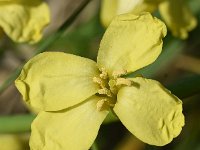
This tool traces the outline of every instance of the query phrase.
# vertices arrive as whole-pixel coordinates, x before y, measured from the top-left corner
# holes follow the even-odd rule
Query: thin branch
[[[21,133],[30,131],[31,124],[35,117],[35,115],[25,114],[24,115],[8,116],[4,116],[0,117],[0,134],[3,133]]]

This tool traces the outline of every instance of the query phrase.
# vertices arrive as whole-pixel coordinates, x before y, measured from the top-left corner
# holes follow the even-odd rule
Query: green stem
[[[63,35],[65,30],[74,22],[77,17],[86,6],[91,0],[84,0],[74,12],[65,22],[58,30],[58,31],[48,38],[42,41],[41,43],[35,51],[34,55],[38,54],[39,53],[43,52],[47,50],[47,48],[51,46],[51,44],[57,40]],[[0,94],[12,84],[16,79],[19,75],[21,71],[22,67],[23,66],[19,66],[18,68],[14,70],[14,71],[6,80],[0,87]]]
[[[20,66],[16,69],[15,70],[6,80],[7,81],[3,81],[5,82],[0,86],[0,94],[6,89],[13,83],[20,73],[22,68],[22,66]]]
[[[35,115],[26,114],[24,115],[8,116],[6,116],[0,117],[0,134],[3,133],[21,133],[30,131],[31,123],[35,117]]]

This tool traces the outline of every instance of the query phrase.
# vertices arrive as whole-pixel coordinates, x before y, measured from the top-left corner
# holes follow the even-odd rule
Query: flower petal
[[[65,110],[54,113],[55,112],[41,112],[33,122],[32,125],[32,131],[30,141],[30,146],[32,150],[48,150],[52,149],[57,150],[86,150],[90,148],[96,137],[101,124],[105,118],[109,111],[98,111],[96,105],[101,98],[97,97],[98,96],[93,96],[86,101],[81,104],[68,110]]]
[[[67,108],[83,101],[89,97],[95,94],[98,90],[98,86],[92,81],[93,77],[99,75],[99,71],[98,70],[95,62],[89,59],[73,55],[60,52],[46,52],[38,55],[31,59],[24,67],[20,75],[16,81],[16,86],[23,96],[24,100],[33,107],[44,110],[49,111],[53,111]]]
[[[157,8],[157,4],[155,1],[147,2],[143,0],[102,0],[101,3],[101,9],[100,13],[101,21],[104,26],[104,27],[108,27],[114,17],[121,14],[129,13],[138,14],[142,12],[152,12]]]
[[[188,32],[194,29],[197,25],[197,21],[195,17],[193,15],[190,9],[184,0],[167,0],[160,4],[159,7],[160,12],[167,25],[171,30],[173,35],[182,39],[186,39],[188,36]]]
[[[131,13],[135,14],[139,14],[143,12],[151,12],[155,11],[158,5],[158,3],[161,3],[159,2],[164,0],[153,0],[155,1],[149,0],[118,0],[118,5],[117,5],[118,7],[117,14]]]
[[[182,103],[177,97],[173,95],[158,82],[153,80],[141,78],[140,76],[136,78],[132,79],[136,86],[130,87],[125,87],[119,90],[117,97],[117,102],[114,108],[115,112],[124,125],[126,126],[128,130],[138,138],[146,143],[153,145],[161,146],[167,144],[172,141],[173,138],[179,135],[181,131],[184,124],[184,117],[182,113]]]
[[[113,18],[117,15],[117,0],[101,0],[101,7],[100,16],[101,22],[105,28],[106,27],[110,24],[110,23]]]
[[[139,5],[140,5],[145,1],[143,0],[118,0],[118,5],[117,14],[122,14],[131,12],[133,9]]]
[[[101,42],[97,60],[99,67],[107,69],[110,75],[115,71],[121,70],[125,70],[129,72],[132,72],[145,66],[150,64],[150,63],[154,62],[160,53],[162,48],[162,39],[166,34],[166,27],[162,22],[157,19],[152,17],[150,13],[144,13],[138,16],[131,14],[120,15],[114,19],[110,25],[105,33]]]
[[[147,3],[149,2],[143,2],[135,6],[133,10],[130,12],[136,14],[140,14],[142,12],[149,12],[153,13],[157,8],[157,3],[153,1],[154,2],[150,1],[152,2]]]
[[[39,0],[28,0],[30,1],[25,0],[21,0],[17,2],[3,2],[6,4],[1,4],[0,7],[0,25],[6,33],[13,41],[18,42],[28,42],[32,43],[36,42],[40,40],[42,36],[41,34],[41,30],[48,24],[50,20],[50,16],[49,9],[46,3]]]

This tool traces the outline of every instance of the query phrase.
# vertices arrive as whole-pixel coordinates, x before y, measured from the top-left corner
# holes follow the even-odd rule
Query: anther
[[[108,75],[107,77],[107,73],[103,72],[100,74],[100,78],[105,79],[107,79]]]
[[[103,100],[99,100],[96,105],[97,107],[98,112],[99,111],[103,110],[104,107],[105,109],[106,99],[101,99]]]
[[[105,68],[101,68],[100,71],[101,71],[100,78],[105,79],[109,78],[108,77],[108,74]]]
[[[99,84],[100,87],[103,88],[105,87],[104,83],[101,78],[95,77],[93,77],[93,82]]]
[[[132,81],[128,79],[122,78],[117,78],[116,83],[117,87],[119,85],[124,85],[131,86],[132,85]]]
[[[112,75],[114,78],[115,79],[122,76],[122,75],[126,75],[127,73],[127,71],[125,70],[116,70],[118,71],[114,71]]]
[[[108,84],[109,84],[110,89],[112,93],[117,94],[117,90],[118,92],[116,85],[116,79],[111,79]]]
[[[106,88],[103,88],[97,91],[99,92],[97,93],[101,94],[106,95],[110,97],[112,97],[111,91]]]
[[[109,107],[113,107],[116,105],[112,103],[111,104],[109,100],[105,98],[106,99],[102,99],[97,102],[96,107],[97,105],[97,110],[100,111],[101,111],[108,108]]]
[[[93,82],[100,84],[102,84],[102,82],[101,78],[95,77],[93,77]]]

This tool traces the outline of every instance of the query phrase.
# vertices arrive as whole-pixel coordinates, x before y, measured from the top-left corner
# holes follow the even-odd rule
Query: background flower
[[[158,9],[162,17],[166,23],[168,27],[172,32],[173,35],[182,39],[186,39],[188,36],[188,32],[192,30],[196,27],[197,23],[196,19],[192,13],[186,1],[184,0],[151,0],[153,1],[147,0],[103,0],[102,2],[101,15],[101,20],[104,26],[108,26],[114,16],[125,13],[132,13],[137,14],[145,11],[154,13],[153,12]]]
[[[9,1],[4,1],[0,2],[0,24],[1,30],[3,30],[13,41],[18,42],[25,42],[34,43],[39,41],[42,37],[42,33],[41,33],[43,29],[50,21],[50,14],[49,9],[47,4],[41,0],[32,0],[28,1],[24,0],[11,0]]]

